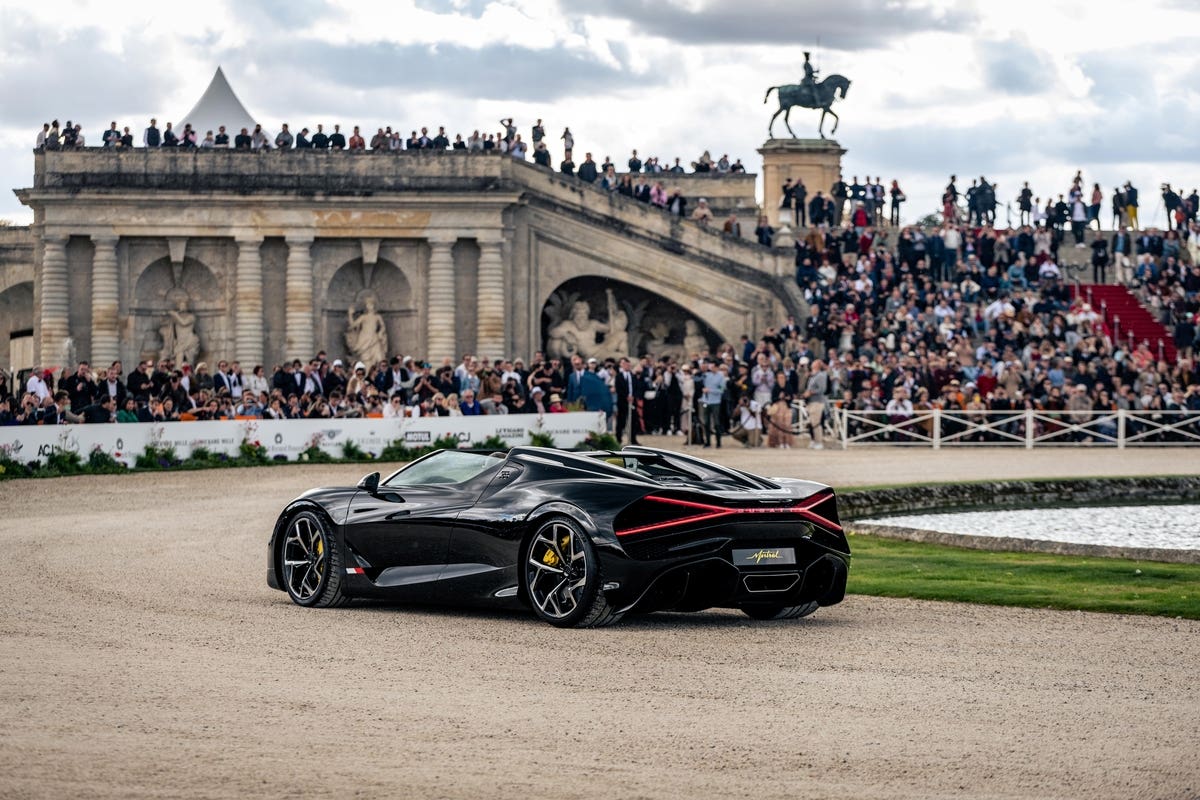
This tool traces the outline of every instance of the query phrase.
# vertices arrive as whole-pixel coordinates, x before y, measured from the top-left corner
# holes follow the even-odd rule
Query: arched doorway
[[[25,369],[34,366],[34,336],[33,281],[25,281],[13,285],[0,292],[0,360],[0,368],[7,370],[11,367],[15,371]]]

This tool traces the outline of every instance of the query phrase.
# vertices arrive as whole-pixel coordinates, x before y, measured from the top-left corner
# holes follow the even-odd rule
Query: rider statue
[[[819,71],[813,67],[810,61],[810,52],[805,51],[803,68],[804,72],[804,76],[800,84],[805,90],[811,103],[815,106],[819,106],[819,100],[816,87],[817,83],[816,78]]]

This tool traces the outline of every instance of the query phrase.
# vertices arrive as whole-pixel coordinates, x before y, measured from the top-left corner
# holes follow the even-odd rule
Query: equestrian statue
[[[826,114],[832,115],[835,120],[831,134],[837,133],[838,116],[831,108],[836,96],[844,99],[851,81],[839,74],[834,74],[817,83],[816,78],[817,70],[810,64],[810,52],[804,52],[804,77],[800,84],[773,86],[768,89],[764,98],[764,103],[768,102],[771,91],[777,91],[780,107],[771,118],[768,135],[773,137],[773,124],[780,114],[784,114],[785,125],[793,138],[797,138],[789,123],[790,110],[795,106],[822,110],[818,130],[820,137],[824,140],[823,127]]]

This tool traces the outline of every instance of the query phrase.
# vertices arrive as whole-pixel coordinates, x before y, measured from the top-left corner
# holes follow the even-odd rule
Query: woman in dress
[[[783,449],[791,449],[794,443],[794,436],[792,432],[792,418],[791,395],[785,392],[779,394],[769,407],[767,412],[768,446],[772,448]],[[782,372],[779,377],[783,377]]]

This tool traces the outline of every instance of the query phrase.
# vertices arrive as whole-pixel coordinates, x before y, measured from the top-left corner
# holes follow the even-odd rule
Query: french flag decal
[[[364,574],[363,568],[357,567],[346,567],[346,574],[355,574],[360,575]]]

